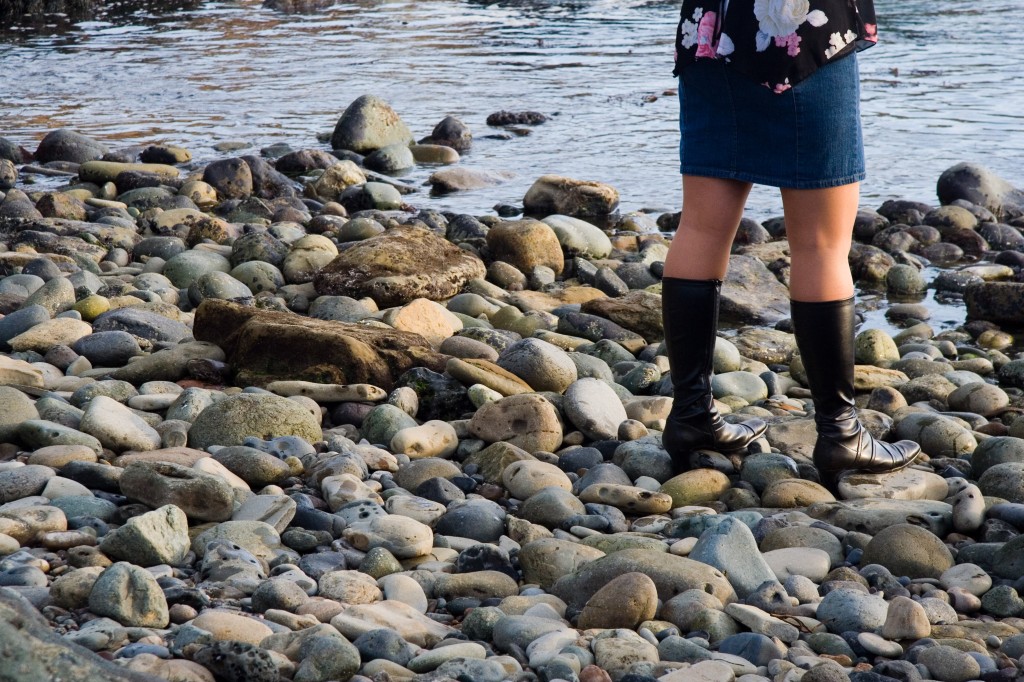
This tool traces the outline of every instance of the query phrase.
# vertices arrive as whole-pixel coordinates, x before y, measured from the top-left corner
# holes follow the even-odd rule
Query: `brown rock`
[[[507,396],[495,402],[485,404],[479,408],[470,421],[469,430],[476,437],[490,443],[502,441],[510,443],[531,453],[539,451],[553,452],[561,446],[563,432],[556,408],[547,400],[541,396],[533,393]]]
[[[511,264],[523,272],[528,273],[538,266],[548,266],[558,274],[564,269],[564,256],[556,234],[551,227],[537,220],[526,219],[499,223],[488,231],[486,240],[494,258]]]
[[[438,194],[469,190],[498,185],[508,181],[514,177],[512,173],[501,171],[490,171],[465,168],[452,168],[438,171],[432,174],[428,179],[434,193]]]
[[[75,220],[85,220],[87,216],[86,206],[84,202],[70,194],[59,192],[46,194],[36,203],[36,207],[44,217],[61,218]]]
[[[405,304],[417,298],[436,300],[449,298],[458,293],[467,281],[484,277],[486,269],[482,261],[474,255],[462,250],[426,229],[407,226],[400,226],[386,230],[382,235],[360,241],[344,251],[318,272],[314,280],[316,291],[322,295],[343,295],[355,298],[372,297],[380,307],[391,307]]]
[[[488,483],[502,484],[502,474],[507,467],[518,461],[536,459],[530,453],[512,443],[502,441],[494,443],[480,451],[469,456],[465,461],[466,465],[472,464],[477,466],[480,473]]]
[[[451,376],[465,384],[470,385],[479,383],[506,396],[533,392],[532,387],[518,377],[495,363],[482,359],[469,358],[465,359],[450,358],[446,365],[446,370]]]
[[[197,339],[212,342],[223,348],[236,372],[236,380],[244,385],[263,386],[275,380],[301,380],[339,384],[369,383],[391,391],[397,377],[412,367],[423,366],[436,372],[443,372],[448,357],[433,351],[426,340],[416,334],[356,324],[314,319],[292,314],[257,309],[217,300],[205,300],[196,311],[194,334]]]
[[[887,568],[896,576],[907,576],[911,578],[937,578],[955,563],[949,548],[928,529],[907,523],[890,526],[878,532],[866,546],[861,562],[862,565],[879,564]]]
[[[591,181],[584,181],[556,175],[544,175],[537,179],[527,192],[523,200],[525,211],[532,214],[559,214],[578,217],[608,215],[618,206],[619,198],[617,190],[607,184]]]
[[[649,342],[655,342],[664,338],[664,330],[661,312],[661,296],[644,290],[633,290],[620,297],[608,297],[596,298],[583,303],[581,312],[600,316],[610,320],[630,331],[637,333]]]
[[[617,577],[596,592],[585,605],[578,619],[577,627],[582,630],[594,628],[623,628],[634,629],[641,623],[654,617],[657,609],[658,597],[656,584],[645,574],[637,572],[630,572]]]

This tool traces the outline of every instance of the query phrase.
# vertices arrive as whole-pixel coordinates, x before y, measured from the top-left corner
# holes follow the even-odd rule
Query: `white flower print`
[[[815,10],[808,13],[807,18],[806,17],[808,23],[815,27],[822,27],[828,20],[827,15],[820,10]]]
[[[827,48],[824,53],[826,58],[830,59],[844,49],[848,45],[857,38],[856,34],[851,30],[847,30],[845,36],[837,32],[831,34],[829,41],[831,47]]]
[[[807,20],[810,8],[808,0],[754,0],[754,13],[759,22],[760,31],[771,37],[788,35],[795,32],[798,27]]]
[[[736,48],[733,41],[726,33],[721,33],[719,37],[719,42],[717,48],[717,54],[720,56],[725,57],[732,54]]]
[[[692,20],[681,21],[680,28],[681,35],[680,44],[684,49],[691,49],[697,42],[697,29],[704,12],[703,7],[696,7],[692,16]]]

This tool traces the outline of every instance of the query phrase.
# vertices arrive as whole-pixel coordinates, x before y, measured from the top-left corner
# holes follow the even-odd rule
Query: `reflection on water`
[[[670,60],[677,2],[595,0],[572,2],[457,0],[344,2],[310,14],[288,14],[263,7],[259,1],[154,0],[110,4],[92,19],[61,30],[37,26],[0,34],[0,134],[32,149],[47,129],[68,126],[119,146],[165,141],[190,147],[199,162],[216,157],[212,144],[228,139],[243,139],[258,147],[282,141],[297,147],[320,147],[316,135],[330,130],[347,104],[362,93],[375,93],[390,101],[419,137],[447,114],[458,115],[478,137],[465,166],[514,172],[517,179],[503,186],[460,195],[418,199],[419,204],[482,213],[498,202],[517,203],[536,176],[551,172],[610,182],[620,190],[624,209],[677,207],[676,105]],[[872,207],[893,196],[934,202],[934,184],[941,171],[960,160],[980,161],[1017,184],[1024,184],[1024,80],[1016,78],[1024,56],[1024,44],[1008,40],[1004,27],[1024,24],[1024,4],[1017,0],[987,0],[983,11],[959,0],[877,0],[884,43],[861,56],[869,178],[864,187],[864,203]],[[500,109],[535,109],[553,116],[526,137],[506,136],[484,124],[487,114]],[[758,187],[751,199],[750,215],[761,219],[780,212],[776,191]],[[423,183],[431,169],[419,168],[405,179]]]

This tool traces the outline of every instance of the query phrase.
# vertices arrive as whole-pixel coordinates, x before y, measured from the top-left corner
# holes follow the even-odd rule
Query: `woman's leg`
[[[683,207],[680,222],[666,258],[664,273],[667,277],[696,280],[722,280],[726,272],[731,246],[742,217],[744,206],[752,184],[735,180],[686,175],[683,178]]]
[[[751,185],[736,181],[684,175],[684,203],[681,221],[667,256],[662,286],[662,302],[666,352],[670,363],[673,388],[673,403],[662,438],[663,445],[672,457],[676,473],[689,467],[689,453],[699,449],[710,449],[722,452],[740,452],[765,431],[766,424],[756,418],[738,425],[725,422],[716,409],[711,390],[711,378],[717,327],[720,287],[727,269],[730,250]]]
[[[848,259],[860,187],[852,184],[839,187],[817,190],[783,190],[784,213],[791,254],[791,307],[794,332],[815,406],[815,419],[818,436],[812,457],[823,483],[835,493],[841,475],[848,471],[882,473],[897,470],[913,463],[921,448],[910,440],[892,444],[875,440],[859,422],[855,405],[854,366],[855,309],[853,284]]]
[[[859,199],[859,182],[832,188],[807,190],[782,189],[786,230],[791,252],[790,295],[793,300],[809,302],[845,299],[853,296],[854,290],[848,259]]]

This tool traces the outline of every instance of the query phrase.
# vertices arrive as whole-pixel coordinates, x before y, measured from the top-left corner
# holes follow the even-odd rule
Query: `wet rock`
[[[974,163],[962,162],[951,167],[942,173],[937,183],[937,193],[941,203],[950,204],[958,200],[964,200],[986,208],[998,218],[1019,215],[1024,209],[1024,191],[1013,186],[984,167]]]
[[[231,158],[212,162],[205,167],[202,180],[215,189],[219,197],[223,199],[245,198],[253,192],[253,175],[248,165],[242,158]]]
[[[447,146],[460,152],[468,151],[472,144],[472,134],[468,126],[459,119],[453,116],[446,116],[433,129],[430,136],[423,142],[431,144]]]
[[[511,180],[514,176],[510,172],[482,170],[466,168],[450,168],[437,171],[429,176],[428,181],[434,194],[442,194],[472,190],[496,186]]]
[[[407,146],[414,141],[411,132],[395,111],[383,100],[372,95],[363,95],[352,102],[346,109],[337,123],[331,137],[331,144],[334,149],[346,149],[362,154],[366,154],[391,144],[403,144]]]
[[[606,184],[590,181],[582,181],[556,175],[544,175],[537,179],[527,192],[523,199],[524,209],[527,213],[548,215],[559,214],[576,217],[600,216],[609,214],[617,207],[619,199],[618,192],[612,187]]]
[[[68,129],[62,128],[48,132],[40,142],[35,153],[36,160],[43,164],[53,161],[66,161],[80,164],[94,159],[98,159],[107,152],[107,148],[101,143],[86,136]]]
[[[967,305],[968,317],[974,319],[983,319],[999,323],[1018,324],[1024,321],[1024,284],[1015,282],[991,282],[981,281],[968,284],[965,293],[965,301]]]

